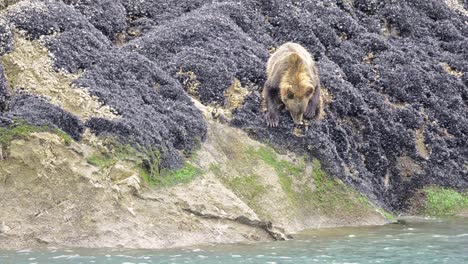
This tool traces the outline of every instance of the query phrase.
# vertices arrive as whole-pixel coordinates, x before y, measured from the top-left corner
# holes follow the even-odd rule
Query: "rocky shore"
[[[468,185],[468,1],[428,0],[396,1],[355,0],[287,1],[208,1],[111,0],[15,1],[0,1],[0,220],[0,249],[44,244],[85,247],[170,247],[201,243],[280,239],[306,228],[385,223],[391,218],[384,210],[398,214],[411,211],[424,188],[435,186],[466,192]],[[303,44],[314,55],[324,90],[324,117],[296,129],[288,113],[282,113],[279,128],[268,128],[263,119],[261,92],[269,53],[287,40]]]

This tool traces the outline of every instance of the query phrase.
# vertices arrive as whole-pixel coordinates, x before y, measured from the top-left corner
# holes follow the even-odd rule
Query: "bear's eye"
[[[289,90],[288,89],[287,95],[288,99],[293,99],[294,97],[294,93]]]
[[[306,97],[308,97],[312,94],[313,90],[311,89],[309,89],[305,94]]]

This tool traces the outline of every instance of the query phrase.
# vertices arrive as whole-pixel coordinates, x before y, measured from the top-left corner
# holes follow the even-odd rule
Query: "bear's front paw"
[[[312,119],[314,116],[314,111],[313,107],[307,107],[306,111],[304,113],[304,118],[308,119]]]
[[[304,113],[304,118],[309,119],[310,119],[314,118],[317,114],[318,107],[317,103],[312,100],[314,99],[311,99],[308,104],[305,112]]]
[[[265,119],[268,127],[277,127],[279,123],[279,118],[278,113],[274,112],[267,111],[265,115]]]

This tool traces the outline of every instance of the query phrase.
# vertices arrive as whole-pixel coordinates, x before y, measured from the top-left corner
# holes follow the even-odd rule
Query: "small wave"
[[[135,259],[137,258],[134,256],[128,255],[118,254],[120,255],[115,255],[115,257],[132,258]]]
[[[76,258],[81,256],[77,254],[73,254],[75,255],[61,255],[52,257],[52,259],[59,259],[63,258],[67,259],[71,259]]]
[[[400,235],[410,236],[415,234],[413,233],[409,232],[407,233],[403,233]]]

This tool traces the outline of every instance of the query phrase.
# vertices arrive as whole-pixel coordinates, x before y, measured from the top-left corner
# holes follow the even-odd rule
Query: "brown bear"
[[[317,70],[313,59],[310,53],[304,47],[295,43],[289,42],[280,46],[270,57],[267,63],[267,80],[264,86],[263,95],[266,100],[267,111],[265,116],[266,122],[269,127],[277,127],[279,123],[279,107],[284,105],[290,113],[295,124],[302,124],[303,117],[309,119],[314,117],[318,117],[321,106],[320,82]]]

